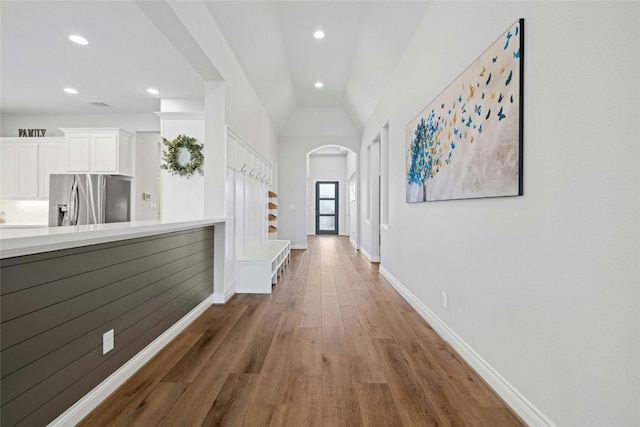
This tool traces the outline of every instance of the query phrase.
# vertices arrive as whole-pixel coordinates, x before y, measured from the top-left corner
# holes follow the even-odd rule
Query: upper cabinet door
[[[17,197],[22,198],[38,198],[38,145],[35,143],[30,143],[28,144],[21,144],[18,148],[18,164]]]
[[[18,143],[2,143],[0,146],[0,197],[7,198],[16,196],[17,183],[18,153]]]
[[[38,165],[39,179],[38,193],[40,199],[48,199],[49,195],[50,175],[55,174],[66,173],[65,158],[65,143],[57,143],[40,143],[39,146]]]
[[[67,156],[67,172],[73,172],[90,173],[90,134],[83,134],[79,133],[66,136]]]
[[[118,166],[118,134],[92,134],[90,138],[91,148],[91,171],[97,173],[117,173],[119,169]]]
[[[134,134],[117,128],[60,128],[65,134],[67,153],[67,173],[90,173],[134,176],[133,156]]]

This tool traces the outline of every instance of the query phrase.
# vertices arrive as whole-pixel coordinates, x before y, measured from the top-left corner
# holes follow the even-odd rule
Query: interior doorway
[[[316,225],[315,230],[316,234],[331,234],[338,235],[339,213],[339,183],[336,181],[316,181],[315,223]]]

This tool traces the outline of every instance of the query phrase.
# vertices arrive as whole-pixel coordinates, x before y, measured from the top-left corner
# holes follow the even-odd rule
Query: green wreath
[[[163,143],[167,149],[163,153],[162,158],[164,162],[161,167],[169,172],[173,175],[185,176],[189,177],[197,171],[202,175],[204,170],[202,168],[204,160],[204,156],[202,152],[203,145],[198,143],[196,138],[189,137],[185,135],[180,135],[172,141],[163,138]]]

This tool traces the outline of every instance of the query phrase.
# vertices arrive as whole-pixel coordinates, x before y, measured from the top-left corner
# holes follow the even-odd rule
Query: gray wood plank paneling
[[[203,240],[157,253],[147,254],[131,253],[131,260],[122,263],[50,282],[11,293],[3,295],[3,301],[0,321],[5,322],[32,312],[51,306],[79,295],[107,285],[154,269],[179,259],[212,247],[213,243],[209,240]]]
[[[1,410],[0,421],[1,425],[46,425],[112,373],[213,292],[213,226],[200,229],[141,238],[8,259],[0,264],[2,279],[0,342]],[[102,356],[102,334],[110,329],[115,330],[115,350]]]
[[[101,245],[94,245],[86,246],[84,251],[78,252],[78,247],[71,250],[65,250],[48,252],[48,257],[34,261],[29,256],[23,257],[24,263],[5,267],[5,260],[0,260],[0,268],[2,268],[2,287],[0,291],[2,295],[79,274],[129,261],[131,254],[155,253],[181,246],[189,243],[206,239],[206,232],[202,229],[192,231],[154,239],[145,238],[119,241],[117,245],[111,244],[105,247]],[[26,271],[23,265],[27,263],[31,266]],[[125,243],[135,240],[135,243]],[[67,251],[71,252],[70,256]]]
[[[52,418],[50,414],[57,413],[57,408],[63,407],[68,408],[76,402],[97,384],[105,379],[101,374],[102,371],[115,371],[137,353],[137,349],[130,352],[123,351],[116,354],[110,359],[105,362],[101,370],[96,369],[92,370],[89,374],[81,378],[62,394],[57,395],[57,396],[16,424],[18,426],[30,427],[41,425],[46,425]],[[185,306],[182,311],[174,314],[167,318],[156,326],[153,330],[147,332],[146,337],[150,342],[176,322],[183,316],[182,312],[187,313],[210,294],[208,291],[203,293],[194,299],[191,305]]]

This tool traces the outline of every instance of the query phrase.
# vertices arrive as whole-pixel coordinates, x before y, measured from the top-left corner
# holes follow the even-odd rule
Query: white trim
[[[304,244],[291,244],[291,249],[296,249],[307,250],[308,248],[306,243]]]
[[[392,275],[384,266],[380,265],[379,272],[441,337],[450,344],[459,354],[528,425],[535,426],[555,426],[555,424],[517,390],[463,340]]]
[[[372,256],[367,250],[362,247],[359,248],[359,249],[367,259],[370,262],[380,262],[380,256]]]
[[[202,302],[127,362],[48,425],[50,427],[60,427],[76,425],[112,393],[139,370],[143,366],[165,347],[171,341],[212,304],[212,298],[210,297]]]
[[[236,278],[226,285],[226,289],[224,294],[219,292],[214,292],[211,297],[211,304],[222,305],[231,299],[236,293]]]
[[[154,113],[163,120],[205,120],[205,112],[156,112]]]
[[[387,224],[381,223],[380,226],[381,229],[388,230],[391,228],[389,224]]]
[[[349,239],[351,244],[356,250],[359,249],[356,240],[351,237]]]

